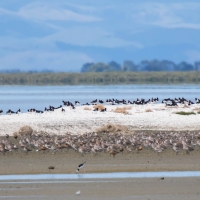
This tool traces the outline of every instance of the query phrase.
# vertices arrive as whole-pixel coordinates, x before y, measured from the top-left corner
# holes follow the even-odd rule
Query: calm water
[[[168,177],[200,177],[200,171],[174,171],[172,172],[125,172],[107,173],[103,173],[83,174],[41,174],[27,175],[29,174],[21,175],[0,175],[0,180],[18,180],[16,181],[25,180],[69,180],[67,181],[74,179],[105,179],[134,178],[149,178]]]
[[[90,102],[95,99],[100,99],[105,100],[108,98],[113,98],[129,100],[134,100],[137,98],[141,98],[148,99],[154,97],[159,97],[160,101],[165,98],[183,97],[190,100],[194,101],[195,97],[200,98],[200,85],[168,85],[170,86],[162,85],[119,85],[115,86],[0,86],[0,109],[4,109],[4,112],[10,109],[15,111],[20,108],[24,112],[31,108],[41,109],[42,110],[49,105],[56,106],[62,105],[62,100],[75,102],[73,101],[78,100],[82,103]]]

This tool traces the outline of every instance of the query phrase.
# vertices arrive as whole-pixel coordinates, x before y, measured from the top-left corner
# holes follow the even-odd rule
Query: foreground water
[[[72,174],[30,175],[6,176],[0,176],[4,180],[0,180],[0,199],[7,199],[14,200],[19,199],[52,200],[77,200],[81,199],[86,200],[90,199],[101,200],[107,199],[118,200],[128,200],[133,199],[146,200],[150,199],[159,200],[189,200],[187,199],[194,200],[200,199],[199,187],[200,179],[200,171],[196,172],[153,172],[125,173],[90,174]],[[34,179],[30,178],[34,177]]]
[[[159,97],[160,101],[165,98],[183,97],[190,100],[194,101],[195,97],[200,98],[200,85],[116,85],[110,86],[111,85],[107,86],[0,86],[0,109],[4,109],[4,112],[9,109],[16,110],[20,108],[24,113],[27,109],[34,108],[44,110],[44,107],[48,107],[49,105],[56,106],[62,105],[62,100],[74,102],[76,100],[80,101],[82,104],[87,102],[89,103],[95,99],[100,99],[105,100],[109,98],[113,98],[129,100],[134,100],[137,98],[141,98],[148,99],[154,97]]]
[[[200,171],[176,171],[172,172],[127,172],[107,173],[103,173],[83,174],[36,174],[32,175],[28,174],[22,175],[0,175],[0,180],[48,180],[61,180],[66,179],[64,180],[75,179],[107,179],[134,178],[149,178],[168,177],[200,177]]]

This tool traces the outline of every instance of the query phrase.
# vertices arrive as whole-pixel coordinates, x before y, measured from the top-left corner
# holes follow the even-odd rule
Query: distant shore
[[[16,73],[8,74],[0,73],[0,85],[107,85],[140,84],[196,84],[200,84],[200,71],[185,71],[167,72],[162,72],[102,72],[72,73],[68,73],[64,72],[60,73]]]

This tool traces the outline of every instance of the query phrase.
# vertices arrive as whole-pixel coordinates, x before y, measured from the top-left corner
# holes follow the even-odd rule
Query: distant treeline
[[[155,71],[194,71],[192,70],[200,71],[200,61],[194,63],[194,65],[190,64],[186,62],[181,62],[177,64],[171,61],[165,60],[160,61],[158,60],[154,60],[150,61],[146,60],[142,61],[138,64],[135,64],[133,61],[127,60],[125,61],[124,61],[122,65],[121,65],[114,61],[112,61],[108,63],[99,62],[95,63],[86,63],[82,66],[81,71],[82,72],[101,72],[124,71],[135,71],[133,72],[140,71],[150,71],[148,72]]]
[[[86,73],[24,73],[8,74],[4,74],[0,73],[0,85],[96,85],[119,84],[179,84],[183,83],[194,84],[200,84],[200,72],[196,71],[191,71],[187,72],[118,72]]]

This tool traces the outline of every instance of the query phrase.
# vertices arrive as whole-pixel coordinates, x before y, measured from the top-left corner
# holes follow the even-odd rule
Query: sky
[[[5,70],[19,69],[23,71],[36,70],[45,70],[78,72],[84,63],[91,62],[106,62],[115,61],[122,65],[124,60],[130,60],[137,64],[143,60],[169,60],[178,63],[184,61],[194,64],[194,62],[200,60],[200,0],[153,0],[151,1],[143,0],[63,0],[1,0],[0,3],[0,70]]]

